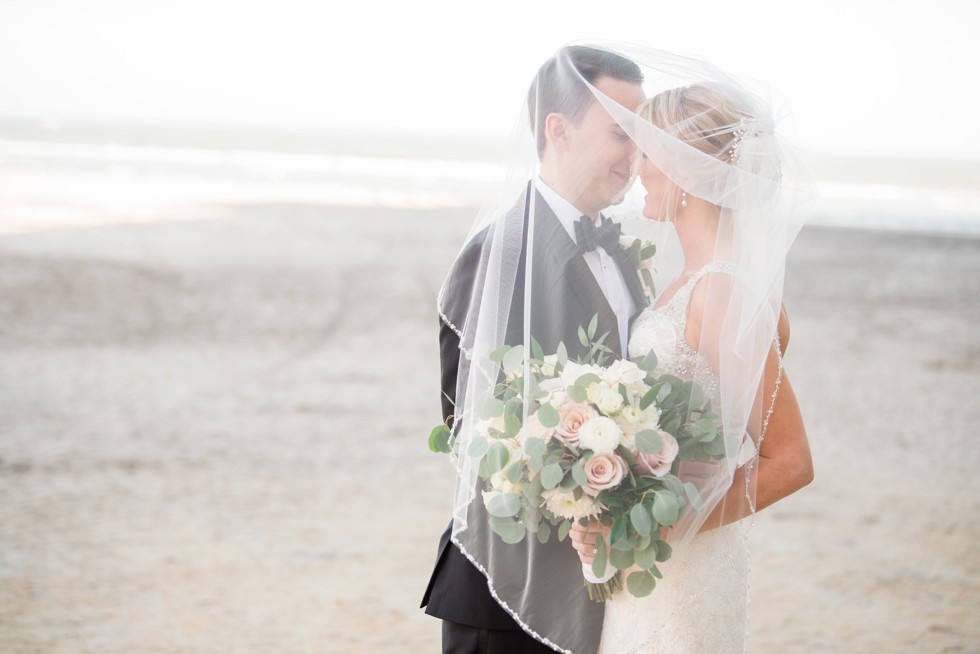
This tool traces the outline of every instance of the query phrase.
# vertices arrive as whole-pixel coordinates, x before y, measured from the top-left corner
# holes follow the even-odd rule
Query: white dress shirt
[[[618,323],[622,357],[626,357],[629,320],[637,309],[619,267],[609,253],[601,246],[592,251],[584,253],[583,257],[617,318]],[[535,181],[536,188],[558,219],[573,241],[577,244],[577,237],[573,226],[584,215],[568,201],[545,183],[538,176]],[[596,220],[597,227],[600,222]]]

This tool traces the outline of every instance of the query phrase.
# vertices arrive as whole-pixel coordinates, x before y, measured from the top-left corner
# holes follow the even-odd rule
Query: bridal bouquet
[[[611,526],[607,540],[599,533],[592,571],[596,578],[605,578],[609,564],[617,570],[610,580],[600,584],[585,582],[592,600],[604,601],[623,586],[622,571],[637,566],[625,581],[630,594],[640,597],[650,594],[660,573],[656,565],[672,556],[661,530],[675,524],[688,508],[703,509],[697,487],[676,477],[677,463],[687,460],[707,461],[724,457],[725,448],[718,418],[698,385],[670,375],[656,375],[657,357],[651,353],[639,360],[616,360],[605,366],[612,354],[595,335],[595,317],[587,329],[579,328],[579,339],[588,352],[583,361],[570,361],[564,343],[559,344],[556,353],[545,356],[536,342],[526,362],[523,346],[504,346],[489,356],[500,368],[499,381],[482,400],[474,434],[464,455],[478,459],[478,472],[486,487],[481,496],[490,516],[490,527],[505,543],[517,543],[528,536],[545,543],[551,538],[566,539],[574,521],[597,520]],[[437,452],[451,450],[449,429],[442,425],[430,434],[430,447]]]

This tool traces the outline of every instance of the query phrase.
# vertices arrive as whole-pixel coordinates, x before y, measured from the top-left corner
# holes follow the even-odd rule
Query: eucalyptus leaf
[[[537,438],[527,438],[524,443],[524,451],[530,456],[540,456],[544,454],[546,450],[546,444],[544,440]]]
[[[587,482],[587,477],[582,464],[582,460],[577,460],[571,469],[572,477],[578,485],[585,485]]]
[[[508,373],[516,372],[523,367],[524,359],[524,349],[522,345],[518,345],[511,348],[503,357],[502,364],[504,371]]]
[[[565,473],[557,462],[544,466],[539,474],[543,488],[549,490],[555,488],[561,481]]]
[[[489,419],[501,416],[504,410],[504,403],[495,397],[491,396],[486,399],[483,405],[483,409],[481,415],[482,419]]]
[[[643,571],[638,571],[630,574],[627,578],[627,587],[630,593],[636,597],[645,597],[651,594],[654,589],[656,583],[654,578],[649,572]]]
[[[568,535],[572,526],[572,522],[566,519],[559,525],[558,530],[558,536],[559,542],[563,542]]]
[[[644,569],[650,569],[657,563],[657,548],[653,543],[650,546],[644,549],[635,551],[634,558],[636,565]]]
[[[519,483],[523,475],[523,464],[519,461],[507,467],[505,475],[508,480],[513,484]]]
[[[672,553],[672,548],[667,542],[660,540],[656,541],[657,549],[657,561],[662,562],[667,561],[671,557]]]
[[[596,535],[596,542],[595,546],[596,550],[595,557],[592,566],[592,571],[595,576],[600,578],[605,575],[607,563],[607,551],[605,541],[601,533]]]
[[[505,345],[495,350],[489,355],[489,359],[493,362],[498,364],[502,361],[504,357],[510,350],[512,346]]]
[[[652,510],[654,519],[659,523],[666,526],[674,525],[678,517],[679,509],[676,497],[669,491],[656,492]]]
[[[509,452],[507,447],[502,443],[496,442],[488,450],[486,457],[490,474],[493,474],[503,469],[507,463],[509,458]]]
[[[639,452],[654,455],[658,454],[662,451],[663,445],[663,440],[659,433],[653,430],[643,430],[636,434],[636,446]]]
[[[567,349],[563,341],[558,344],[556,353],[557,361],[559,365],[563,366],[567,363],[568,359]]]
[[[508,544],[515,544],[520,542],[524,538],[526,530],[522,525],[511,518],[490,517],[489,521],[491,529],[500,536],[503,541]]]
[[[442,424],[433,429],[430,433],[428,441],[429,448],[432,452],[441,453],[447,453],[451,451],[449,443],[451,432],[449,428],[444,424]]]
[[[598,324],[598,312],[592,318],[589,324],[588,331],[588,335],[590,339],[594,339],[596,332]]]
[[[630,512],[630,520],[637,532],[642,535],[649,535],[652,524],[649,513],[642,503],[639,503],[634,505]]]
[[[564,475],[559,485],[560,489],[566,492],[571,491],[579,487],[579,484],[571,473],[571,469],[564,474]]]
[[[476,437],[471,443],[467,451],[470,456],[476,458],[482,457],[486,453],[489,448],[489,442],[487,439],[480,437]]]
[[[539,342],[532,335],[531,340],[531,349],[533,358],[540,360],[543,360],[544,356],[543,350]]]
[[[556,427],[559,423],[560,417],[556,409],[548,403],[544,403],[540,407],[537,413],[541,425],[547,428],[551,428]]]
[[[625,570],[634,564],[634,553],[632,549],[627,550],[611,549],[609,556],[609,562],[615,567],[620,570]]]
[[[491,497],[487,504],[487,509],[491,516],[500,517],[512,517],[517,515],[521,507],[520,496],[508,493],[501,493]]]
[[[547,543],[549,541],[551,534],[551,529],[550,525],[546,522],[541,522],[538,526],[537,535],[539,542],[543,544]]]
[[[505,424],[506,434],[508,438],[513,438],[518,434],[521,428],[521,419],[516,415],[510,412],[505,419]]]
[[[580,403],[586,401],[587,397],[586,389],[577,385],[567,386],[566,391],[567,395],[575,402]]]
[[[632,550],[634,546],[633,538],[628,531],[628,524],[629,520],[626,515],[622,515],[618,519],[614,521],[610,534],[610,542],[612,547],[621,550]]]

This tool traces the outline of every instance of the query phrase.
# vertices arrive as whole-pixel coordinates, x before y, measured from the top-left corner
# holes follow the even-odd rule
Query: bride
[[[738,652],[746,649],[748,556],[744,518],[810,483],[813,473],[809,449],[800,410],[781,362],[789,337],[789,324],[781,310],[765,362],[759,396],[769,403],[761,417],[759,432],[744,439],[731,485],[682,554],[662,567],[663,579],[652,594],[641,599],[622,591],[606,604],[600,652],[621,654],[628,652]],[[729,241],[738,230],[725,222],[739,219],[734,213],[683,189],[644,154],[638,163],[640,180],[646,193],[642,215],[650,220],[671,222],[684,259],[683,270],[632,325],[628,347],[630,357],[642,357],[652,350],[659,360],[657,371],[696,381],[711,392],[714,405],[721,406],[718,371],[724,368],[725,319],[739,283],[736,265],[731,259],[737,246]],[[743,163],[745,141],[763,136],[750,131],[763,128],[725,88],[708,84],[693,84],[658,94],[640,107],[637,114],[661,130],[666,130],[693,149],[735,168]],[[584,564],[593,564],[596,532],[609,534],[609,527],[595,523],[572,527],[573,543]],[[754,498],[746,490],[747,467],[753,460],[755,443],[759,443]]]

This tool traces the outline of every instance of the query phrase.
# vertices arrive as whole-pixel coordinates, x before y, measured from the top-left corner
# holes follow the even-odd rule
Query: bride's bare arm
[[[760,448],[758,462],[751,472],[756,478],[754,505],[757,512],[809,484],[813,478],[812,458],[800,408],[788,376],[783,369],[771,417]],[[734,522],[751,514],[752,508],[746,495],[744,466],[737,469],[730,489],[702,526],[703,531]],[[685,335],[693,347],[698,347],[702,329],[710,340],[705,342],[719,342],[715,336],[720,328],[722,311],[706,310],[706,284],[699,284],[692,295],[688,318],[688,329]],[[779,357],[775,345],[770,350],[766,363],[763,386],[756,415],[765,415],[775,390],[780,367]],[[782,309],[778,329],[783,350],[789,337],[789,323]],[[713,366],[718,366],[719,353],[706,346],[702,350]],[[724,279],[717,279],[715,283],[727,284]]]

